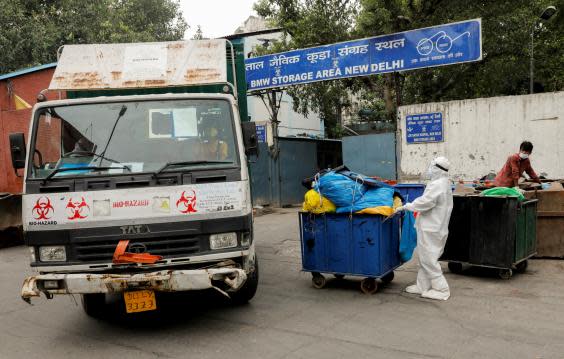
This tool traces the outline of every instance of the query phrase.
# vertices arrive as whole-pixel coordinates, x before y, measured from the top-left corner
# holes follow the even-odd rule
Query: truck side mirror
[[[259,153],[258,146],[258,141],[256,131],[256,124],[253,122],[243,122],[242,125],[244,145],[245,147],[245,152],[248,157],[253,155],[258,157]]]
[[[12,163],[14,170],[18,171],[17,170],[25,167],[26,151],[25,138],[23,133],[13,133],[9,135],[9,139],[11,155]]]

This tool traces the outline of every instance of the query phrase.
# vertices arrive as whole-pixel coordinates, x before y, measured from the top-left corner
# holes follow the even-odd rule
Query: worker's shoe
[[[405,291],[408,293],[413,294],[417,294],[421,295],[422,293],[422,292],[416,283],[415,285],[411,285],[405,288]]]
[[[445,292],[432,289],[422,293],[422,297],[425,298],[437,300],[445,300],[449,299],[450,295],[450,291],[445,291]]]

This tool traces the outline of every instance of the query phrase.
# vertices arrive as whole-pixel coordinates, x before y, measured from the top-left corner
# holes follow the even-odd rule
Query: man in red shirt
[[[501,170],[497,175],[494,182],[495,186],[500,187],[518,187],[518,180],[525,171],[534,182],[541,183],[539,178],[531,166],[529,157],[532,152],[533,147],[532,143],[528,141],[521,142],[519,153],[509,156],[505,164]]]

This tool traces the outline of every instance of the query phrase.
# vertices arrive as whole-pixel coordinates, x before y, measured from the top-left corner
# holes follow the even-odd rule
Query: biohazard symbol
[[[183,191],[181,196],[179,200],[176,202],[176,206],[182,214],[183,213],[193,213],[197,212],[196,205],[196,200],[197,200],[195,191],[191,190],[192,194],[192,195],[187,196],[185,191]]]
[[[54,209],[51,203],[49,198],[45,197],[40,197],[36,202],[35,206],[32,209],[32,214],[36,220],[47,220],[51,218],[54,212]]]
[[[87,218],[89,213],[90,209],[85,200],[83,196],[79,201],[72,200],[74,199],[70,197],[66,207],[68,218],[70,220],[82,219]]]

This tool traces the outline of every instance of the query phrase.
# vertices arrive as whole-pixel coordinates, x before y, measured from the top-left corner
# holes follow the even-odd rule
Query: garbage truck
[[[213,289],[228,297],[235,303],[246,303],[255,296],[259,274],[253,234],[253,220],[247,160],[258,155],[255,126],[247,116],[243,48],[223,39],[150,43],[66,45],[59,50],[57,67],[47,92],[56,94],[60,99],[46,101],[43,90],[33,108],[27,145],[23,133],[10,134],[12,164],[15,170],[23,171],[24,181],[22,216],[25,242],[28,247],[33,275],[25,278],[21,295],[28,302],[42,293],[49,299],[61,295],[81,295],[83,308],[89,316],[103,314],[109,295],[121,296],[126,312],[131,313],[157,309],[158,293]]]

